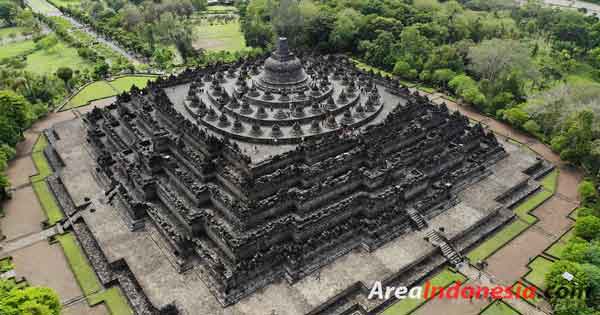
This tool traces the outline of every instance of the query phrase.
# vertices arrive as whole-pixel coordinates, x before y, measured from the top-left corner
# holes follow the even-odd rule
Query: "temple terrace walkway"
[[[107,103],[95,102],[87,106],[81,107],[76,110],[53,113],[38,121],[24,133],[25,139],[17,145],[17,158],[9,162],[7,174],[12,185],[11,192],[12,198],[1,205],[5,210],[5,216],[0,219],[1,232],[6,238],[0,242],[0,258],[11,256],[15,269],[7,276],[14,276],[18,279],[23,278],[31,285],[51,287],[57,292],[63,305],[62,315],[109,315],[108,309],[102,304],[93,307],[89,306],[71,270],[63,252],[61,245],[57,243],[50,244],[47,238],[60,232],[60,227],[56,226],[46,229],[42,228],[42,221],[46,220],[46,216],[31,185],[29,177],[38,173],[31,157],[35,142],[44,130],[57,123],[73,119],[96,106],[105,106]]]

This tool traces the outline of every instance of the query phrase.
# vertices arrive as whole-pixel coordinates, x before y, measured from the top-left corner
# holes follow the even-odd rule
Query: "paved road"
[[[569,8],[582,8],[587,9],[589,15],[600,15],[600,5],[584,1],[576,0],[541,0],[547,5],[556,7]],[[524,0],[518,0],[522,5],[527,2]]]
[[[30,8],[31,7],[34,12],[46,15],[47,16],[60,16],[68,20],[74,27],[79,29],[85,32],[96,39],[97,41],[102,43],[106,45],[126,58],[131,62],[135,64],[140,64],[144,62],[138,58],[119,46],[117,43],[100,35],[94,31],[90,28],[84,25],[78,21],[70,17],[63,14],[59,9],[55,7],[50,3],[45,0],[36,0],[37,2],[41,2],[45,8],[41,9],[30,0],[24,0]]]

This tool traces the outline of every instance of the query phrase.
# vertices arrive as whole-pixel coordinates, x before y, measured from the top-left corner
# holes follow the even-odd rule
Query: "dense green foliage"
[[[585,180],[581,183],[579,187],[583,207],[577,211],[578,216],[574,231],[574,237],[570,238],[566,246],[561,253],[562,259],[553,265],[551,272],[547,274],[546,280],[550,287],[558,288],[562,286],[575,290],[585,291],[587,293],[584,298],[558,297],[552,297],[551,302],[557,315],[578,315],[583,314],[600,315],[600,216],[600,199],[597,187],[592,181]],[[569,282],[562,276],[565,271],[574,275],[575,279]]]
[[[37,118],[36,108],[29,103],[26,98],[12,91],[0,90],[0,200],[7,196],[5,190],[9,184],[8,180],[4,174],[4,170],[6,169],[8,160],[12,159],[15,155],[14,145],[22,138],[22,133],[26,127],[30,125],[33,120]]]
[[[52,289],[39,287],[25,287],[15,284],[14,281],[0,279],[0,314],[7,315],[59,315],[61,310],[61,304],[58,296]]]
[[[378,67],[406,80],[417,81],[424,85],[437,87],[488,114],[504,120],[547,141],[564,159],[583,166],[592,174],[597,175],[600,169],[600,107],[600,84],[593,82],[599,77],[600,55],[600,23],[597,17],[590,17],[576,11],[547,8],[533,0],[520,7],[512,0],[468,0],[458,1],[416,0],[323,0],[253,0],[239,4],[243,30],[247,43],[253,46],[268,47],[272,45],[276,36],[287,36],[293,46],[330,52],[350,53],[370,65]]]

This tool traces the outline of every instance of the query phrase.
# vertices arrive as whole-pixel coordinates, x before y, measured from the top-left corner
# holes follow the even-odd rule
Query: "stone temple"
[[[103,109],[95,108],[78,119],[58,125],[46,132],[51,146],[45,151],[57,175],[48,181],[69,218],[63,225],[75,231],[104,286],[119,285],[138,314],[357,314],[375,313],[393,301],[370,301],[364,296],[375,279],[392,284],[411,285],[446,263],[457,264],[463,260],[462,253],[514,217],[509,207],[539,187],[535,179],[549,168],[545,162],[494,135],[460,114],[411,92],[395,80],[359,70],[344,56],[293,55],[283,37],[271,56],[187,70],[178,75],[159,79],[142,90],[134,88]]]

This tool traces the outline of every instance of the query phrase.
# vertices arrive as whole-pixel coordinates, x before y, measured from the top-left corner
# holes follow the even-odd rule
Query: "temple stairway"
[[[416,226],[418,230],[422,230],[427,227],[427,222],[419,212],[413,208],[409,208],[408,210],[407,208],[407,215],[408,213],[410,219],[415,226]]]
[[[463,261],[462,255],[458,252],[446,241],[444,237],[440,235],[437,231],[433,230],[428,232],[426,236],[430,243],[435,246],[439,247],[442,252],[442,255],[447,258],[450,263],[456,266]]]

